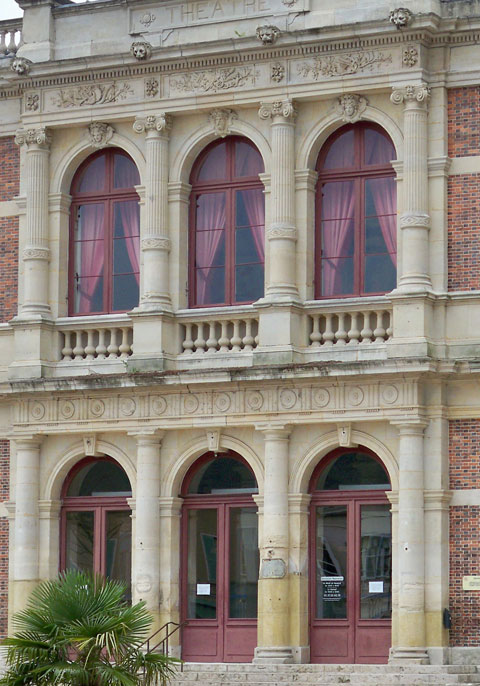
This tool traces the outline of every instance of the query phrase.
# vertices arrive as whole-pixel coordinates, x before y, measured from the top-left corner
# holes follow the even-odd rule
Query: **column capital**
[[[39,128],[23,129],[17,130],[15,134],[15,143],[20,146],[25,146],[27,150],[32,149],[49,150],[52,139],[51,131],[45,127],[37,127]]]
[[[183,503],[183,498],[179,497],[161,496],[158,499],[160,510],[160,516],[163,517],[180,516]]]
[[[311,494],[301,493],[288,493],[289,509],[289,514],[309,514],[309,508],[312,496]]]
[[[255,424],[255,430],[260,432],[264,434],[265,440],[287,440],[290,435],[292,430],[292,426],[288,425],[280,424],[278,425],[265,423]]]
[[[403,104],[406,106],[412,104],[416,106],[421,105],[427,106],[431,92],[431,88],[425,84],[418,84],[414,85],[407,85],[400,87],[393,87],[391,96],[389,97],[394,104]]]
[[[60,500],[38,500],[39,518],[42,519],[51,519],[56,520],[59,515],[62,503]]]
[[[158,446],[162,441],[166,432],[164,430],[150,429],[152,430],[144,429],[145,430],[134,431],[128,432],[128,435],[136,439],[137,446]]]
[[[391,425],[397,427],[400,436],[417,435],[423,435],[424,430],[428,425],[428,421],[424,419],[418,418],[419,419],[405,420],[395,420],[390,422]]]
[[[297,111],[293,100],[289,99],[285,99],[283,100],[278,100],[271,103],[265,102],[261,102],[259,110],[259,117],[263,120],[270,119],[274,122],[294,123],[297,115]]]
[[[44,436],[39,434],[30,434],[28,435],[23,435],[19,436],[11,435],[8,437],[11,443],[13,442],[17,448],[24,449],[29,449],[40,448],[41,445],[44,439]]]
[[[173,120],[170,114],[163,112],[158,113],[145,116],[146,117],[137,116],[133,125],[133,130],[137,133],[145,133],[147,138],[158,137],[160,133],[164,136],[168,136],[172,126]]]

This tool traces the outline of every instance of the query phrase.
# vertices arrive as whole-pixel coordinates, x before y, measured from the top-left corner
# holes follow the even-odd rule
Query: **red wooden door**
[[[191,497],[184,505],[182,527],[182,621],[187,621],[182,633],[182,658],[187,661],[216,662],[251,662],[257,641],[257,594],[259,561],[258,556],[258,535],[257,512],[251,498],[230,496],[226,498],[211,496]]]
[[[391,529],[390,506],[384,493],[366,490],[359,492],[326,492],[314,495],[312,501],[310,536],[310,595],[311,661],[323,663],[386,663],[391,642]]]

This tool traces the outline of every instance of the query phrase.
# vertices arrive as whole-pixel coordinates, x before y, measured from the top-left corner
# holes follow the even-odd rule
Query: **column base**
[[[430,660],[426,650],[426,648],[402,647],[396,647],[390,649],[388,664],[403,664],[407,663],[422,664],[429,664]]]
[[[292,664],[294,661],[293,652],[293,648],[289,646],[278,646],[273,647],[255,647],[253,664]]]

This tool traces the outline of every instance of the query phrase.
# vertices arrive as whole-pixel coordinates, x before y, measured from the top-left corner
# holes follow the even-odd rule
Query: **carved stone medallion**
[[[152,52],[152,48],[151,44],[145,41],[134,41],[131,46],[130,51],[133,57],[139,61],[144,61],[148,60],[151,56]]]
[[[338,98],[335,108],[337,112],[344,122],[354,123],[361,118],[368,104],[368,100],[365,97],[353,94],[344,94]]]
[[[88,127],[88,131],[90,139],[90,144],[94,147],[100,149],[107,145],[113,136],[114,130],[112,126],[106,123],[97,121],[91,123]]]

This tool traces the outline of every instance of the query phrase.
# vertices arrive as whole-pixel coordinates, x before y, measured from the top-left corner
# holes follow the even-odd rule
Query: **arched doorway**
[[[130,482],[125,472],[117,462],[110,458],[87,458],[79,462],[68,474],[62,489],[60,568],[98,572],[110,578],[119,580],[127,584],[127,597],[131,597],[131,543],[132,537],[131,510],[126,499],[132,495]]]
[[[186,622],[182,636],[182,658],[187,661],[222,662],[250,662],[253,657],[257,634],[257,593],[259,561],[257,508],[251,495],[258,492],[255,476],[245,461],[236,453],[231,451],[221,454],[207,453],[197,460],[185,477],[182,489],[184,500],[182,518],[182,621]]]
[[[310,520],[310,609],[311,661],[323,663],[386,663],[391,642],[391,523],[390,506],[385,492],[390,489],[389,476],[378,457],[365,448],[336,450],[320,463],[312,477],[310,485],[312,496]]]

